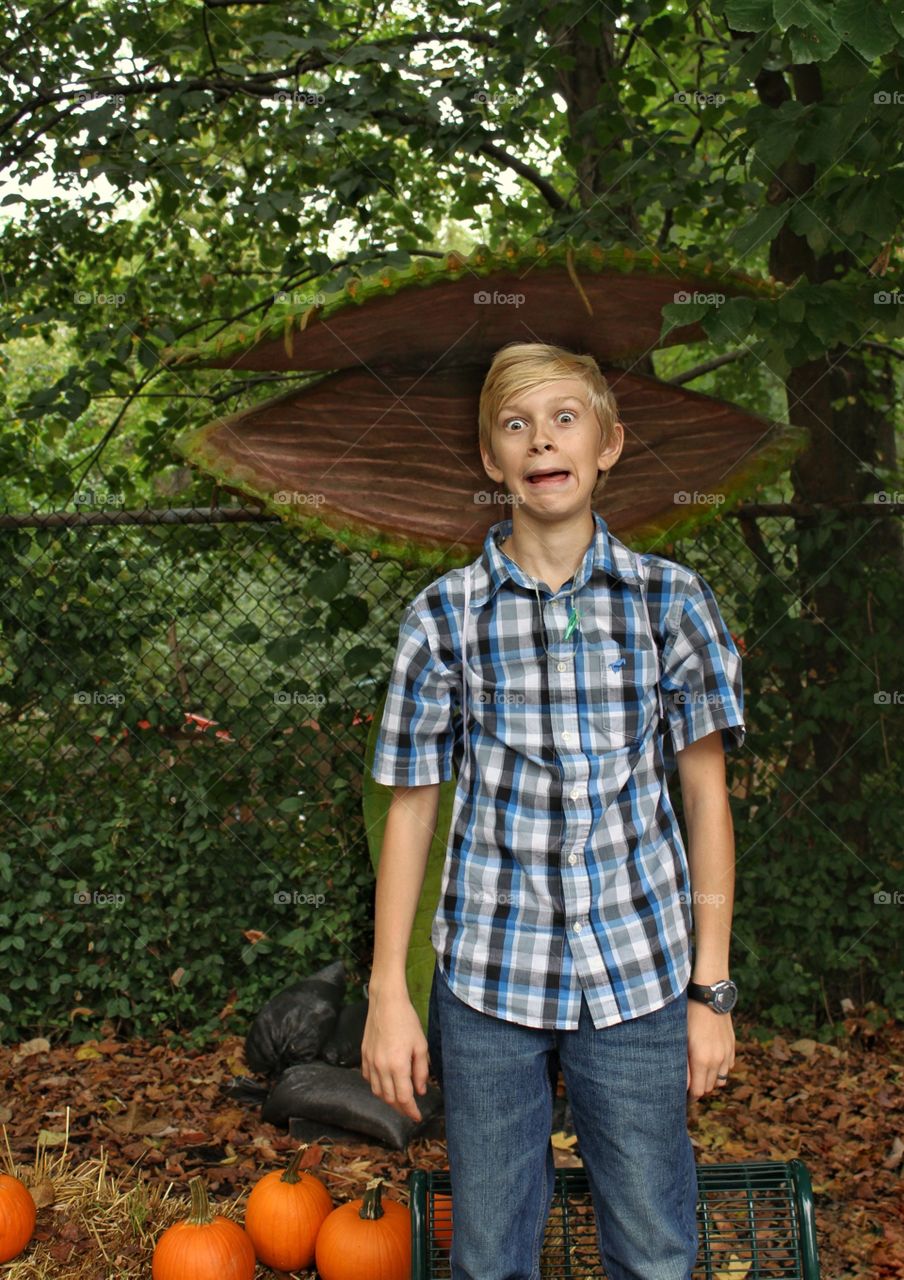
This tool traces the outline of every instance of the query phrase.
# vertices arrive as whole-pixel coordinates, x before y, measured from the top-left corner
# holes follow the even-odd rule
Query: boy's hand
[[[688,999],[688,1059],[687,1088],[693,1101],[714,1088],[724,1088],[725,1081],[717,1081],[717,1075],[728,1075],[735,1061],[735,1037],[730,1014],[718,1014],[699,1001]]]
[[[369,1083],[373,1093],[402,1114],[417,1122],[423,1119],[414,1099],[412,1083],[420,1095],[426,1093],[428,1070],[427,1042],[418,1016],[407,993],[374,994],[371,989],[367,1018],[362,1043],[362,1074]]]

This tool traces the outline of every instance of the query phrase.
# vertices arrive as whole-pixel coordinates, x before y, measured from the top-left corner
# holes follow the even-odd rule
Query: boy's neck
[[[596,533],[592,512],[588,510],[576,516],[557,522],[531,522],[528,518],[513,516],[513,529],[511,535],[499,543],[500,549],[529,576],[555,593],[576,573]]]

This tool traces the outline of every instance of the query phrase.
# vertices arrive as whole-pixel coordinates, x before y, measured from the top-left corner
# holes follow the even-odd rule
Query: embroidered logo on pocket
[[[625,664],[625,658],[621,658],[608,664],[609,668],[613,673],[618,673]]]

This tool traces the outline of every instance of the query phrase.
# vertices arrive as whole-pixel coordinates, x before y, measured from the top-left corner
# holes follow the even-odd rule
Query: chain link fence
[[[244,1019],[281,986],[338,956],[345,960],[351,987],[367,980],[372,939],[373,881],[361,806],[366,738],[391,667],[402,609],[448,565],[406,565],[314,538],[274,516],[238,506],[219,509],[128,512],[70,510],[0,516],[4,588],[0,602],[0,714],[3,718],[0,871],[5,890],[0,935],[7,976],[0,998],[5,1040],[48,1025],[77,1038],[95,1036],[108,1023],[142,1033],[168,1028],[203,1037],[234,1018]],[[749,507],[727,515],[662,553],[699,571],[711,585],[745,659],[745,696],[770,684],[747,630],[763,577],[788,572],[780,591],[791,614],[796,609],[788,511]],[[770,770],[755,752],[727,757],[732,795],[749,800]],[[772,565],[768,571],[750,546],[766,548]],[[736,824],[739,851],[749,835]]]

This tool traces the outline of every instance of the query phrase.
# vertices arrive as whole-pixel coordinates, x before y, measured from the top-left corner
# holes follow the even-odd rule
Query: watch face
[[[726,981],[716,985],[713,991],[713,1005],[721,1012],[730,1012],[737,1002],[737,988],[733,982]]]

